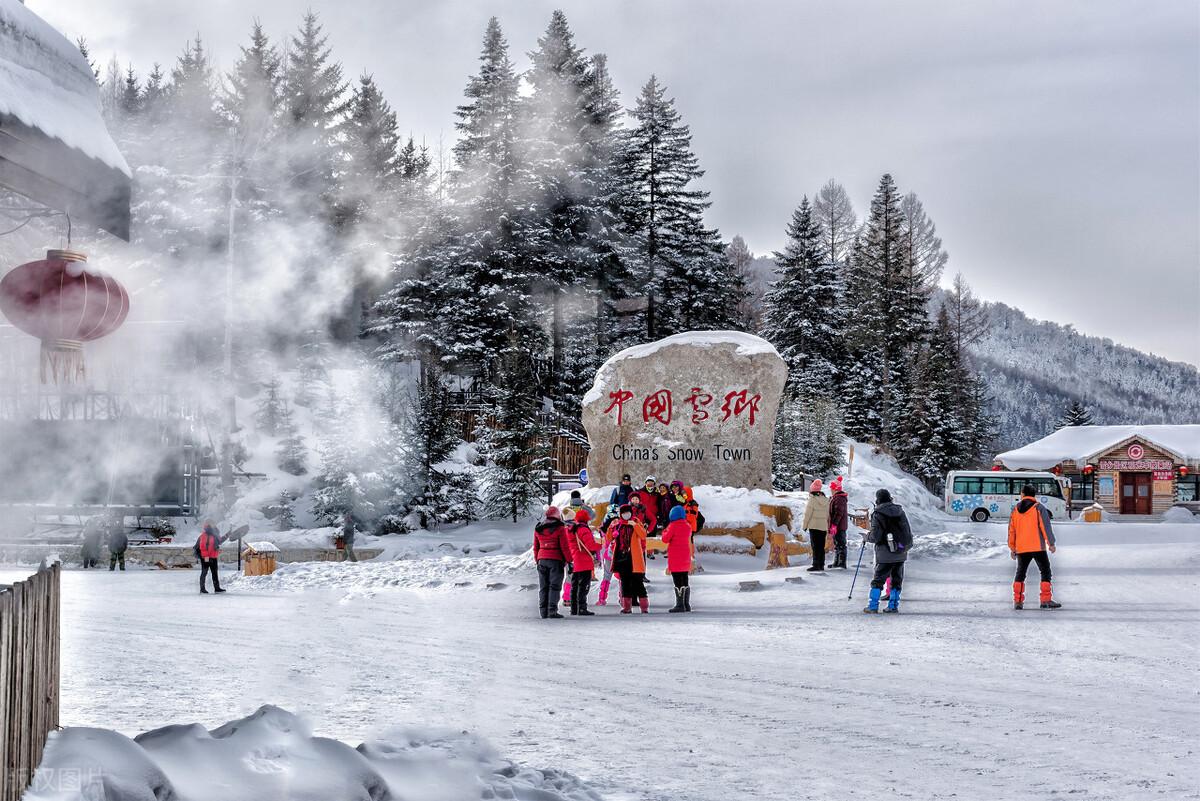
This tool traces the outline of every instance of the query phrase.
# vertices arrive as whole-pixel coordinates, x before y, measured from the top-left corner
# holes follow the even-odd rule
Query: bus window
[[[982,479],[978,477],[956,477],[953,484],[953,493],[958,494],[981,494],[981,485]]]
[[[1009,482],[1008,478],[995,477],[982,478],[982,493],[986,495],[1010,495]]]
[[[1034,485],[1039,495],[1058,498],[1063,498],[1061,488],[1056,480],[1047,478],[1039,478],[1034,480]]]

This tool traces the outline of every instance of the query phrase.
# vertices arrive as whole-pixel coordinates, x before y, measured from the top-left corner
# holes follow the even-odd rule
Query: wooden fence
[[[0,801],[18,801],[40,762],[48,733],[59,726],[60,626],[60,564],[40,568],[31,578],[10,585],[0,585],[0,768],[4,769],[0,782]]]

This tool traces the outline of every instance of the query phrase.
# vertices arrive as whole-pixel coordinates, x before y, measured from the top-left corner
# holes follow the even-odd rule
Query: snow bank
[[[736,346],[738,355],[747,356],[764,353],[778,353],[772,344],[763,338],[747,333],[735,331],[692,331],[666,337],[657,341],[629,347],[611,356],[598,370],[594,384],[582,399],[582,405],[586,406],[602,397],[600,387],[608,383],[600,379],[619,361],[649,356],[664,348],[675,345],[683,345],[709,347],[732,344]]]
[[[368,800],[447,801],[468,798],[536,799],[540,801],[594,801],[601,797],[576,777],[562,771],[528,769],[503,759],[485,742],[471,734],[412,727],[394,729],[356,749],[335,740],[315,736],[305,720],[269,704],[249,716],[209,731],[198,724],[173,725],[142,734],[133,740],[104,729],[69,728],[52,734],[27,801],[79,801],[102,798],[112,801],[208,801],[257,801],[286,798],[290,801]]]
[[[965,533],[942,532],[933,534],[915,535],[913,546],[910,552],[911,558],[946,559],[965,557],[988,558],[1005,552],[1006,548],[994,540]]]
[[[1200,524],[1200,515],[1193,514],[1187,507],[1175,506],[1169,509],[1163,514],[1161,522],[1171,524]]]
[[[466,559],[459,556],[434,556],[386,561],[373,560],[359,563],[327,562],[303,562],[280,565],[273,574],[264,576],[236,576],[226,582],[230,587],[259,592],[294,592],[311,589],[347,590],[350,596],[364,596],[391,589],[448,588],[466,582],[481,589],[487,584],[495,581],[513,583],[534,579],[532,555],[527,549],[525,553],[481,556]]]
[[[999,454],[996,459],[1009,469],[1045,470],[1066,460],[1083,463],[1125,440],[1136,436],[1163,447],[1189,461],[1200,460],[1200,424],[1190,425],[1138,425],[1068,426],[1023,447]]]
[[[74,44],[17,0],[0,0],[0,113],[8,115],[129,176],[130,168],[109,135],[102,119],[98,87],[89,64]]]

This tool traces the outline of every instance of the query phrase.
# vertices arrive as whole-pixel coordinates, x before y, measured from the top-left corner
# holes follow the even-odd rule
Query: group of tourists
[[[128,547],[128,537],[122,524],[112,519],[92,518],[84,526],[81,550],[81,558],[84,569],[99,567],[102,547],[107,546],[110,571],[116,570],[119,565],[121,572],[125,570],[125,557]]]
[[[654,476],[647,477],[641,487],[635,489],[628,473],[611,494],[604,518],[594,530],[591,522],[597,519],[596,511],[584,503],[580,491],[573,491],[567,506],[560,510],[557,506],[547,507],[544,518],[535,525],[533,549],[539,577],[539,610],[542,618],[563,619],[558,610],[559,597],[569,605],[571,616],[594,616],[588,608],[588,596],[595,571],[600,570],[601,577],[597,605],[606,606],[614,577],[619,582],[620,614],[632,614],[635,604],[644,615],[650,612],[646,587],[647,545],[649,536],[659,536],[667,550],[667,572],[671,575],[675,593],[675,605],[667,611],[672,613],[691,612],[689,575],[697,566],[693,538],[704,526],[704,518],[690,488],[678,481],[660,485]]]
[[[579,491],[573,491],[566,507],[548,506],[543,519],[535,525],[533,548],[539,579],[539,610],[542,618],[563,618],[558,609],[560,594],[574,616],[593,616],[587,601],[595,571],[601,571],[598,605],[606,605],[612,578],[619,580],[621,614],[631,614],[635,604],[644,613],[650,612],[646,588],[647,540],[658,535],[667,548],[667,568],[675,588],[675,605],[668,612],[691,612],[689,574],[696,568],[694,536],[705,523],[690,489],[678,481],[661,486],[652,475],[636,490],[627,473],[612,493],[603,522],[594,530],[595,510],[585,504]],[[913,542],[912,529],[904,510],[886,489],[878,489],[863,546],[872,545],[874,566],[865,613],[899,613],[905,566]],[[1027,485],[1008,522],[1008,546],[1018,568],[1013,585],[1014,610],[1024,609],[1025,581],[1030,563],[1037,563],[1041,578],[1039,601],[1042,610],[1062,607],[1052,596],[1050,554],[1057,550],[1049,513],[1037,500],[1035,487]],[[828,497],[820,479],[812,481],[800,528],[807,532],[813,553],[809,572],[847,568],[848,499],[841,476],[830,481]],[[826,565],[826,553],[832,554],[832,564]]]

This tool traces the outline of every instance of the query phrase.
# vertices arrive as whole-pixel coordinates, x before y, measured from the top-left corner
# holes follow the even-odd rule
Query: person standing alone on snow
[[[819,478],[810,484],[809,498],[804,511],[801,528],[809,532],[812,552],[812,565],[807,572],[823,572],[825,568],[825,546],[830,523],[830,500],[822,493],[823,483]]]
[[[833,568],[848,569],[847,560],[847,543],[846,534],[848,526],[848,498],[847,493],[843,491],[843,479],[839,476],[831,482],[830,487],[832,494],[830,502],[830,519],[829,530],[833,543],[834,557]]]
[[[911,528],[902,507],[894,502],[888,490],[880,488],[876,493],[876,508],[871,517],[871,528],[865,539],[875,545],[875,568],[869,598],[869,604],[863,611],[867,613],[878,612],[884,584],[889,578],[891,582],[886,613],[897,613],[903,580],[905,562],[912,543]]]
[[[690,595],[689,578],[692,562],[692,541],[693,531],[684,506],[677,506],[669,512],[669,522],[662,535],[662,540],[667,547],[668,570],[671,574],[675,589],[676,601],[675,606],[668,611],[673,613],[682,612],[690,612]]]
[[[570,546],[566,529],[561,518],[561,513],[557,507],[551,505],[546,511],[544,519],[536,525],[533,546],[534,557],[539,578],[539,606],[541,618],[562,619],[562,615],[558,613],[558,597],[561,592],[566,561],[570,554]]]
[[[358,562],[354,549],[354,543],[356,530],[354,518],[350,512],[346,512],[343,516],[342,535],[344,550],[347,560],[351,562]]]
[[[1062,606],[1052,598],[1052,575],[1048,551],[1053,554],[1056,549],[1049,511],[1036,500],[1036,488],[1026,484],[1022,489],[1022,498],[1015,507],[1010,517],[1008,531],[1008,543],[1011,557],[1018,562],[1013,587],[1014,610],[1023,609],[1025,581],[1030,561],[1036,561],[1040,574],[1040,609],[1056,609]]]
[[[572,587],[570,605],[571,615],[590,616],[596,614],[587,610],[587,599],[595,565],[594,554],[601,548],[588,524],[590,517],[586,509],[581,509],[576,512],[574,520],[568,527],[568,538],[572,561]]]
[[[217,593],[227,592],[219,586],[218,569],[218,561],[220,553],[220,546],[223,540],[218,530],[211,520],[206,520],[196,544],[196,550],[201,562],[200,593],[208,594],[205,584],[206,577],[211,571],[213,591]]]

